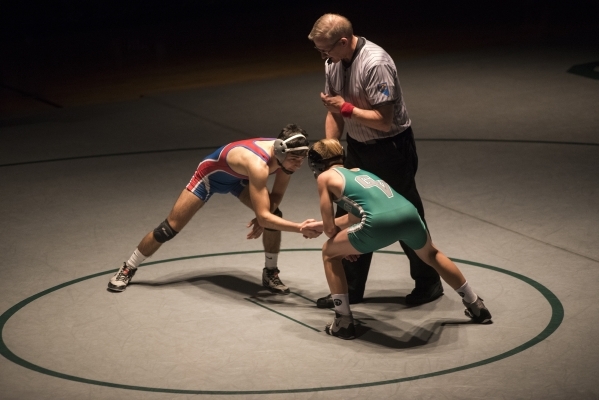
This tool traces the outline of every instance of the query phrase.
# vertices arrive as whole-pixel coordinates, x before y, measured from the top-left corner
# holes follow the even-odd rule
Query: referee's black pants
[[[412,129],[410,128],[392,138],[379,140],[373,143],[366,144],[356,141],[347,134],[347,153],[344,165],[347,168],[361,168],[377,175],[414,205],[425,224],[423,204],[416,186],[415,177],[418,166],[418,158]],[[360,256],[354,263],[344,259],[343,264],[348,284],[350,304],[362,301],[373,253],[368,253]],[[438,283],[440,279],[438,273],[430,266],[422,261],[404,242],[400,241],[401,246],[409,260],[411,277],[415,280],[416,287],[424,289]],[[346,213],[342,208],[337,208],[336,216],[340,216]]]

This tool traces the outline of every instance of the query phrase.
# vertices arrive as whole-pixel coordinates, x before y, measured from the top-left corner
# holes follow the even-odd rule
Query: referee
[[[340,140],[345,130],[347,141],[347,156],[344,163],[345,168],[362,168],[379,176],[414,205],[425,224],[423,205],[415,183],[418,161],[411,123],[403,99],[394,61],[382,48],[362,37],[354,36],[351,22],[345,17],[335,14],[325,14],[316,21],[308,37],[325,60],[326,81],[324,93],[319,94],[327,112],[325,124],[326,137]],[[413,250],[400,241],[401,246],[410,261],[410,274],[415,283],[415,288],[406,297],[406,303],[410,305],[422,304],[435,300],[444,293],[440,278],[436,271],[417,257]],[[363,300],[366,282],[373,253],[360,255],[357,261],[351,262],[344,259],[343,263],[349,289],[349,300],[352,305]],[[334,308],[333,302],[330,294],[317,300],[318,308]],[[343,215],[346,211],[337,208],[337,216]]]

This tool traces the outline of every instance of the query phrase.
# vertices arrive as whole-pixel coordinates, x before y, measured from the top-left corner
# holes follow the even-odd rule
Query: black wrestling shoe
[[[443,288],[440,280],[432,285],[426,288],[416,287],[411,293],[407,295],[405,300],[407,305],[419,305],[423,304],[428,303],[438,298],[443,295]]]
[[[335,312],[335,317],[333,321],[325,327],[325,332],[329,335],[341,338],[347,340],[354,339],[356,335],[354,322],[352,314],[346,316]]]
[[[271,269],[264,267],[263,270],[263,286],[270,290],[273,293],[282,294],[286,294],[290,293],[290,289],[285,285],[283,284],[278,275],[280,271],[278,268]]]
[[[463,299],[462,302],[466,308],[464,312],[466,316],[470,317],[475,323],[484,324],[490,323],[492,318],[490,313],[484,304],[483,299],[478,296],[476,301],[468,305]]]
[[[108,290],[118,292],[124,291],[137,271],[137,268],[133,268],[129,266],[124,262],[123,265],[117,272],[110,280],[108,284]]]

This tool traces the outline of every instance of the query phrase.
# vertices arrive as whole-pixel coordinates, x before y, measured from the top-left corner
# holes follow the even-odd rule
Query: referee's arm
[[[334,139],[341,140],[342,132],[343,134],[344,122],[343,117],[337,113],[333,113],[329,111],[327,114],[325,122],[325,132],[326,138],[330,139]]]
[[[388,132],[391,130],[392,126],[394,111],[394,104],[392,103],[379,106],[375,109],[371,110],[367,110],[354,107],[352,113],[351,118],[355,121],[365,126],[381,131]],[[328,138],[328,131],[327,136]]]

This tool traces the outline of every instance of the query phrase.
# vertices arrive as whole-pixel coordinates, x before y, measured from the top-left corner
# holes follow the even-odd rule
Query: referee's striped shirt
[[[325,64],[326,77],[325,92],[330,95],[340,95],[348,102],[359,108],[369,110],[374,109],[378,106],[392,102],[394,106],[394,115],[391,130],[386,132],[367,127],[356,122],[350,118],[344,118],[344,129],[353,139],[362,142],[394,136],[402,132],[409,127],[411,123],[404,102],[395,64],[393,60],[383,48],[359,36],[357,48],[349,65],[342,61],[337,63]]]

